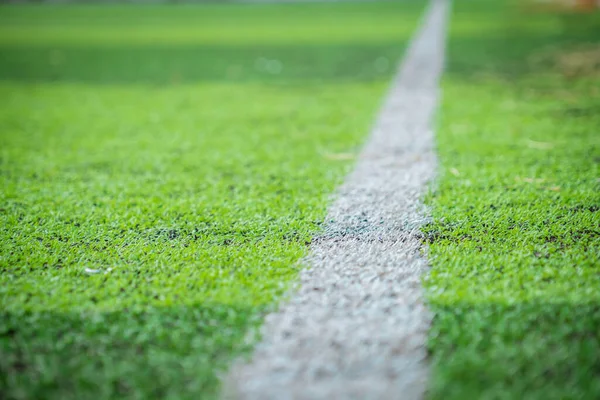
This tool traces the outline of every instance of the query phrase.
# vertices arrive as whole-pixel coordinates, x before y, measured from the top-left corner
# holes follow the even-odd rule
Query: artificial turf
[[[424,231],[433,267],[430,276],[424,281],[435,316],[429,342],[433,366],[430,388],[431,399],[600,399],[600,14],[538,12],[501,1],[455,1],[448,46],[448,65],[443,84],[444,95],[437,137],[441,165],[440,176],[428,200],[433,212],[433,221]]]
[[[206,399],[218,395],[217,373],[249,346],[244,337],[298,273],[299,262],[325,214],[328,197],[352,164],[347,155],[356,151],[367,133],[382,95],[422,8],[421,2],[386,3],[337,4],[161,6],[7,6],[0,8],[0,170],[2,186],[0,205],[0,397],[6,399],[92,399],[131,398]]]

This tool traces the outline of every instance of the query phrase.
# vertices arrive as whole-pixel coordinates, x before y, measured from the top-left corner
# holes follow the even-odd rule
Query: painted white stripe
[[[328,213],[325,232],[314,240],[307,261],[310,267],[302,272],[300,287],[292,295],[290,301],[266,319],[263,340],[258,346],[250,363],[234,366],[224,385],[225,396],[256,400],[317,399],[417,399],[424,395],[428,373],[425,343],[431,317],[424,302],[420,276],[427,270],[427,261],[422,252],[418,229],[428,219],[421,200],[436,169],[432,122],[438,98],[438,81],[443,68],[448,4],[443,0],[434,0],[408,50],[368,141],[353,172],[341,188]]]

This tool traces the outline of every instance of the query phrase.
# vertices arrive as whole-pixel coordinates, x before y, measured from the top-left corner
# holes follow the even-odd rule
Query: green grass
[[[217,372],[248,347],[243,338],[297,274],[299,261],[323,218],[329,196],[351,165],[330,155],[356,151],[365,137],[388,81],[423,5],[408,3],[261,5],[52,7],[0,7],[0,227],[0,397],[7,399],[90,399],[131,398],[206,399],[218,395]]]
[[[477,3],[459,0],[455,2],[449,43],[448,68],[443,84],[444,98],[437,138],[442,167],[440,180],[429,198],[435,221],[425,229],[433,268],[425,283],[435,316],[429,343],[433,365],[430,398],[440,399],[600,399],[600,133],[600,15],[525,14],[505,2],[489,1]]]
[[[272,84],[293,84],[371,81],[389,77],[403,42],[411,36],[421,5],[416,2],[400,5],[387,2],[368,7],[359,3],[333,4],[209,5],[201,6],[101,6],[3,7],[0,11],[0,49],[2,57],[0,79],[30,82],[62,82],[171,84],[197,82],[226,82],[230,83],[265,82]]]

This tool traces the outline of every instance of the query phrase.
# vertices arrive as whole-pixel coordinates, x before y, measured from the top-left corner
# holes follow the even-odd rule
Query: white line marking
[[[438,98],[438,81],[443,68],[448,4],[443,0],[434,0],[409,48],[370,137],[353,172],[341,188],[328,214],[325,232],[313,241],[307,261],[310,267],[302,272],[300,286],[287,303],[266,318],[263,341],[258,345],[250,363],[234,365],[224,386],[224,392],[233,397],[262,400],[315,399],[417,399],[424,395],[428,371],[425,345],[431,317],[424,303],[421,276],[427,269],[427,259],[422,255],[418,231],[427,218],[421,199],[434,175],[436,165],[432,121]]]

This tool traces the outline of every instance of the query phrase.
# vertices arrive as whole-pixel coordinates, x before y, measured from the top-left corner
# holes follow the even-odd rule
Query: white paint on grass
[[[339,191],[326,219],[326,230],[312,243],[307,262],[310,267],[301,273],[300,286],[280,309],[266,318],[262,340],[249,363],[234,365],[224,385],[225,396],[261,400],[312,399],[416,399],[423,397],[428,375],[425,343],[431,316],[424,302],[421,278],[427,267],[427,261],[421,251],[419,228],[428,219],[421,201],[436,168],[432,122],[438,98],[438,82],[443,66],[448,4],[442,0],[434,0],[409,48],[366,145],[353,172]]]

